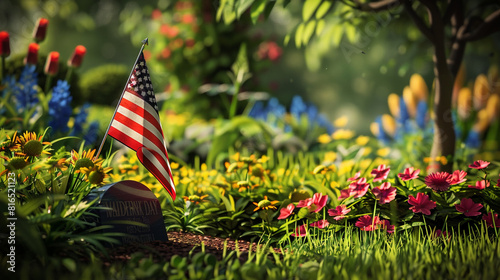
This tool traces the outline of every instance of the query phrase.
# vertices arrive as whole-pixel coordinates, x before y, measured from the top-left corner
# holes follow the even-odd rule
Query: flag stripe
[[[147,123],[143,126],[137,123],[135,117],[135,113],[131,112],[127,115],[123,115],[122,113],[118,112],[115,116],[115,120],[112,127],[119,125],[119,124],[125,126],[139,134],[138,136],[141,137],[141,134],[148,140],[153,144],[159,148],[159,149],[164,150],[165,146],[162,135],[156,130],[152,131],[148,129],[148,125]]]
[[[127,126],[127,125],[123,124],[115,119],[113,129],[112,131],[110,127],[109,135],[113,136],[117,132],[119,132],[121,137],[119,140],[121,140],[121,138],[126,139],[125,142],[121,142],[134,150],[138,150],[143,147],[147,147],[162,155],[163,160],[166,162],[168,161],[164,153],[165,153],[164,149],[163,149],[152,142],[148,138],[144,137],[139,133]]]
[[[158,115],[153,107],[146,102],[138,95],[132,92],[126,91],[120,104],[118,111],[122,111],[122,109],[127,109],[132,112],[135,112],[139,117],[143,117],[161,133],[162,139],[163,137],[162,130],[159,121]],[[139,120],[135,122],[141,123]],[[144,114],[138,114],[142,112]]]
[[[142,52],[141,52],[126,87],[108,131],[109,135],[135,151],[139,160],[158,180],[174,199],[176,195],[173,179],[163,133],[157,109],[157,105],[149,75]]]
[[[174,185],[172,181],[170,172],[167,173],[163,171],[158,170],[156,166],[162,166],[161,162],[163,159],[162,155],[155,152],[150,151],[149,149],[143,148],[139,154],[138,152],[138,158],[145,167],[160,181],[168,181],[170,185]],[[175,188],[166,188],[169,192],[171,196],[175,197]],[[170,168],[167,170],[170,171]]]

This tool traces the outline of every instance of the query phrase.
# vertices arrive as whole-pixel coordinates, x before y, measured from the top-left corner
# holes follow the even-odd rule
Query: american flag
[[[150,77],[142,51],[141,52],[126,87],[108,131],[108,135],[114,138],[135,151],[139,160],[158,180],[169,193],[174,200],[176,196],[175,188],[161,125],[159,118],[158,109]]]

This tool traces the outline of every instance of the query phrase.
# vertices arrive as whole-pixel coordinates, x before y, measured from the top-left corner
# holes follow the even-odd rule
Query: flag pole
[[[139,53],[133,65],[133,67],[130,73],[121,95],[121,96],[118,102],[118,105],[120,104],[123,97],[125,91],[132,75],[138,60],[140,57],[145,46],[146,45],[148,45],[148,38],[144,38],[146,39],[142,40],[142,45],[140,49]],[[100,145],[96,155],[95,158],[96,160],[98,158],[101,152],[106,139],[111,125],[114,119],[119,106],[117,106],[116,106],[112,119],[108,126],[103,139]]]

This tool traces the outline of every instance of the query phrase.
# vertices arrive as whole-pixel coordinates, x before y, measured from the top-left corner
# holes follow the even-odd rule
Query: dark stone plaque
[[[97,202],[93,205],[102,208],[95,211],[98,216],[95,226],[106,225],[111,225],[113,228],[102,230],[105,232],[118,232],[127,234],[127,236],[119,237],[120,241],[124,244],[133,242],[168,241],[160,205],[156,197],[149,188],[138,182],[129,180],[119,182],[107,185],[97,189],[92,190],[86,198],[91,201],[97,198]],[[140,223],[145,225],[131,224],[129,221]]]

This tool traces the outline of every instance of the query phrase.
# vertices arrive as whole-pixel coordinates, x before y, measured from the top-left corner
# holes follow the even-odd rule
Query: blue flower
[[[286,111],[285,107],[279,103],[278,99],[276,98],[271,98],[269,101],[267,108],[267,114],[269,114],[269,113],[279,118],[283,117],[285,115]]]
[[[300,119],[300,116],[304,113],[306,112],[307,106],[303,101],[301,97],[297,95],[295,95],[292,99],[291,105],[290,108],[290,112],[296,119]]]
[[[86,122],[88,114],[88,110],[90,106],[90,104],[89,103],[85,103],[81,108],[78,114],[77,113],[74,119],[74,124],[73,129],[71,135],[76,136],[80,135],[83,131],[83,127]]]
[[[416,116],[415,120],[417,124],[420,129],[424,129],[426,127],[427,121],[427,115],[428,107],[427,102],[423,101],[420,101],[417,106],[417,109]]]
[[[98,138],[98,134],[99,124],[97,121],[95,121],[91,123],[88,129],[86,134],[84,135],[84,139],[86,143],[94,143],[96,142]]]
[[[474,130],[470,130],[466,140],[465,141],[466,146],[467,146],[470,148],[479,148],[481,144],[480,133]]]
[[[251,117],[257,119],[265,119],[267,116],[267,114],[266,110],[262,101],[257,101],[252,107],[249,113],[248,112],[249,117]]]
[[[56,85],[53,89],[51,98],[49,102],[49,125],[56,131],[67,132],[68,128],[67,124],[72,113],[71,103],[72,99],[69,90],[69,85],[66,81],[58,80]]]
[[[378,116],[375,121],[378,125],[378,133],[377,137],[382,143],[386,144],[390,142],[390,138],[388,134],[384,131],[382,121],[382,116]]]
[[[397,119],[398,122],[402,124],[405,124],[407,120],[409,120],[410,117],[408,112],[406,104],[403,98],[400,98],[400,109],[399,116]]]
[[[23,70],[20,77],[19,82],[12,84],[13,80],[12,78],[10,85],[13,90],[13,95],[16,101],[16,108],[18,112],[23,112],[25,109],[28,110],[35,106],[38,102],[37,92],[38,78],[38,74],[36,71],[36,65],[26,65]]]

